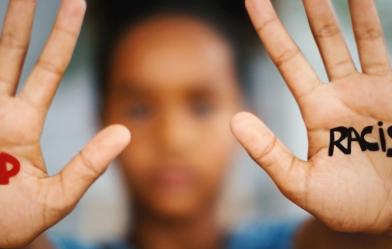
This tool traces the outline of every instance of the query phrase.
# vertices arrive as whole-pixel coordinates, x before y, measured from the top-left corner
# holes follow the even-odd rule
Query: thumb
[[[282,193],[287,197],[298,204],[299,201],[303,200],[304,194],[306,190],[306,179],[308,167],[307,163],[294,156],[269,129],[265,124],[252,114],[244,112],[235,115],[231,122],[232,131],[237,139],[255,161],[259,165],[265,170],[279,188]]]
[[[62,189],[61,192],[66,196],[59,196],[59,198],[66,198],[66,201],[71,207],[75,205],[90,186],[107,168],[110,162],[123,151],[125,147],[129,144],[131,137],[129,130],[123,126],[119,125],[113,125],[103,130],[86,145],[57,176]]]

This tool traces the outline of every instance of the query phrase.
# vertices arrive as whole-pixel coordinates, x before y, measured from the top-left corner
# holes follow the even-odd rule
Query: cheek
[[[225,118],[224,121],[226,122],[213,122],[208,129],[207,128],[204,134],[204,139],[203,146],[200,146],[199,160],[203,160],[204,161],[198,165],[204,165],[200,170],[206,183],[209,182],[205,186],[211,185],[209,187],[210,189],[214,185],[219,185],[222,181],[226,172],[227,168],[231,163],[235,153],[235,140],[230,130],[229,125],[226,121],[230,119]]]
[[[104,125],[106,126],[112,124],[121,124],[125,126],[130,130],[132,137],[130,145],[126,148],[120,156],[120,161],[123,166],[129,171],[138,172],[138,168],[146,168],[143,166],[151,164],[151,160],[155,157],[153,149],[154,147],[152,143],[154,139],[153,125],[151,121],[142,123],[138,122],[132,122],[127,115],[124,104],[118,103],[114,98],[109,98],[106,106],[104,110]]]
[[[202,160],[205,161],[200,165],[204,165],[200,170],[205,182],[211,182],[211,184],[218,184],[222,179],[226,171],[232,160],[234,152],[234,146],[231,146],[227,143],[221,143],[214,141],[216,142],[209,142],[205,149],[204,155]]]
[[[119,158],[120,164],[126,176],[129,186],[131,186],[134,191],[138,191],[139,189],[143,189],[147,183],[147,179],[153,170],[152,165],[156,165],[154,151],[152,150],[153,146],[149,143],[150,139],[144,138],[136,133],[133,133],[132,143],[123,151]]]
[[[222,160],[231,158],[233,151],[235,143],[235,139],[231,132],[230,127],[230,121],[232,116],[231,113],[223,113],[214,119],[213,119],[205,130],[205,147],[206,153],[205,151],[206,156],[219,158]]]

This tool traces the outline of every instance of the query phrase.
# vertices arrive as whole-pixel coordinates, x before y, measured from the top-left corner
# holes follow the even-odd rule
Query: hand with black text
[[[36,2],[35,0],[10,0],[0,43],[0,215],[0,248],[10,248],[24,246],[41,233],[59,221],[72,210],[88,187],[103,173],[110,161],[114,159],[128,144],[130,140],[129,130],[121,126],[115,125],[107,128],[100,133],[77,155],[64,168],[58,175],[48,176],[40,146],[40,139],[46,115],[59,83],[70,60],[81,28],[86,8],[85,0],[62,0],[59,12],[52,32],[42,54],[20,93],[15,95],[16,90],[30,38]]]
[[[331,228],[338,231],[382,233],[392,231],[392,158],[388,157],[378,131],[378,123],[382,122],[389,147],[392,147],[392,142],[386,131],[392,124],[392,72],[381,24],[377,12],[374,0],[349,0],[353,26],[362,68],[361,73],[356,69],[335,17],[330,0],[304,0],[305,9],[315,38],[323,59],[330,81],[329,83],[322,83],[286,31],[274,10],[270,0],[247,0],[246,5],[254,25],[269,54],[281,73],[299,105],[308,132],[308,161],[303,161],[294,156],[272,133],[259,119],[248,113],[237,114],[232,121],[232,131],[254,159],[271,177],[284,195],[322,221]],[[373,132],[366,135],[366,141],[379,144],[377,151],[370,151],[353,141],[351,154],[345,154],[336,148],[333,155],[329,157],[330,130],[340,126],[353,128],[360,133],[366,126],[374,126]]]

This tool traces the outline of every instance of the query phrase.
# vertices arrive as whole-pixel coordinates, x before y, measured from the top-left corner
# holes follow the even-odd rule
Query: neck
[[[219,249],[223,247],[224,239],[224,233],[216,221],[214,210],[209,210],[198,214],[191,218],[163,218],[146,211],[136,208],[135,213],[134,232],[132,239],[137,248],[142,249],[198,249],[202,248],[209,249]]]

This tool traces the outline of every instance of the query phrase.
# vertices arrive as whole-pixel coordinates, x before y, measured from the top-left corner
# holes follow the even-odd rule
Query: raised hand
[[[330,82],[322,83],[282,25],[269,0],[247,0],[246,5],[254,25],[269,54],[281,73],[300,107],[307,130],[309,147],[307,161],[303,161],[294,156],[272,133],[260,120],[248,113],[240,113],[232,119],[232,131],[254,159],[272,178],[284,195],[322,221],[332,229],[349,232],[387,232],[392,230],[392,157],[388,157],[387,150],[379,133],[379,125],[381,121],[386,141],[392,149],[392,127],[387,133],[387,128],[392,125],[392,73],[381,25],[374,0],[350,0],[349,4],[362,70],[358,71],[355,67],[336,20],[330,0],[304,0],[305,9],[328,74]],[[358,134],[352,129],[348,135],[353,139],[351,153],[344,154],[339,148],[334,148],[333,155],[329,155],[331,129],[341,127],[354,128]],[[365,142],[373,146],[361,146],[355,139]],[[374,126],[373,130],[368,129],[366,133],[360,133],[367,126]],[[347,139],[341,141],[342,147],[347,148]],[[341,136],[336,132],[335,137]]]
[[[20,93],[15,95],[16,90],[29,42],[32,24],[34,18],[35,0],[10,0],[0,44],[0,215],[0,248],[6,248],[17,247],[25,245],[45,230],[56,223],[70,212],[87,189],[99,175],[103,173],[110,161],[119,154],[130,141],[130,135],[127,129],[117,125],[107,128],[100,133],[64,167],[62,171],[56,176],[48,176],[40,146],[40,138],[46,115],[55,92],[70,60],[78,37],[83,20],[86,7],[84,0],[62,0],[60,9],[52,32],[42,54]]]

